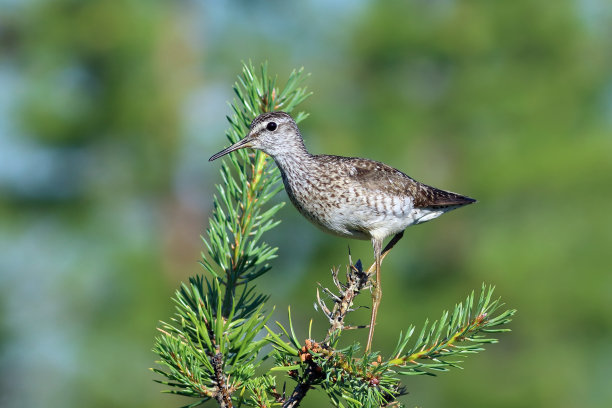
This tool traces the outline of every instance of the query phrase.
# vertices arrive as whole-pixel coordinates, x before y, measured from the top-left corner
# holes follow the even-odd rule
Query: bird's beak
[[[209,162],[217,159],[227,154],[239,149],[244,148],[251,147],[251,146],[250,142],[253,141],[251,137],[247,135],[246,137],[236,143],[225,149],[215,154],[209,158]]]

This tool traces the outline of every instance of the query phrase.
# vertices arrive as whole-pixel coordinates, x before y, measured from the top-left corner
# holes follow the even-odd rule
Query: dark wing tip
[[[476,203],[477,201],[478,200],[465,196],[460,196],[463,198],[464,202],[466,205],[469,204]]]
[[[415,207],[434,207],[457,206],[462,206],[471,204],[477,202],[475,199],[462,195],[428,186],[421,184],[417,191],[417,195],[415,198]]]

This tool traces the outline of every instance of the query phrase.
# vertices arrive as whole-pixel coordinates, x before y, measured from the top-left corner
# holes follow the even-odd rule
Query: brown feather
[[[477,201],[466,196],[443,190],[421,183],[413,179],[404,173],[383,163],[367,159],[352,157],[344,157],[329,155],[320,155],[317,157],[328,162],[342,162],[350,165],[351,170],[348,176],[370,190],[383,190],[391,195],[401,196],[407,193],[414,198],[414,207],[419,208],[431,207],[462,206],[476,202]],[[337,168],[343,168],[340,164]]]

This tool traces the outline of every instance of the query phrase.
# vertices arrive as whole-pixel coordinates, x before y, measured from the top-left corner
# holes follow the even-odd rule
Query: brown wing
[[[476,200],[466,196],[443,190],[420,183],[418,183],[419,187],[415,196],[414,206],[418,208],[427,207],[436,207],[459,206],[470,204],[476,202]]]
[[[357,181],[367,189],[375,191],[384,191],[392,195],[399,195],[408,194],[414,197],[414,206],[418,208],[431,207],[461,206],[473,203],[477,200],[465,196],[426,185],[417,181],[400,171],[382,163],[370,160],[358,158],[350,158],[347,164],[350,163],[349,168],[349,174],[353,180]]]

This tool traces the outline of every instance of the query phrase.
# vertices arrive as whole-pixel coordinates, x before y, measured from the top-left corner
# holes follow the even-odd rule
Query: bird
[[[366,349],[366,354],[371,348],[377,315],[382,296],[381,279],[381,262],[383,255],[401,239],[405,228],[432,220],[447,212],[475,202],[473,198],[436,188],[419,182],[400,171],[381,162],[363,158],[321,154],[315,155],[308,152],[297,124],[289,114],[282,111],[272,111],[258,115],[252,122],[248,133],[243,139],[211,156],[210,162],[239,149],[248,148],[262,151],[273,159],[280,171],[285,189],[291,202],[304,217],[324,231],[342,237],[371,241],[374,253],[376,278],[372,285],[372,308]],[[393,237],[383,252],[382,243],[389,237]]]

